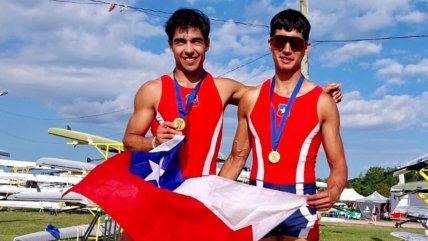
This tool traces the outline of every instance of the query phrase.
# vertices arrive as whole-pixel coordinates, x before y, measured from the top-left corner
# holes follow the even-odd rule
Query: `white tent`
[[[388,199],[380,194],[376,191],[375,190],[372,194],[364,198],[359,199],[355,200],[358,202],[362,202],[379,203],[387,203]]]
[[[361,199],[365,197],[363,196],[358,193],[352,188],[345,188],[341,194],[340,197],[339,201],[356,201],[357,199]]]
[[[380,194],[376,191],[370,195],[364,198],[356,200],[358,208],[364,218],[370,219],[372,214],[373,207],[377,207],[378,210],[382,210],[382,204],[386,204],[388,202],[388,198],[385,197]],[[379,211],[377,215],[378,217],[376,218],[380,219],[380,213]]]

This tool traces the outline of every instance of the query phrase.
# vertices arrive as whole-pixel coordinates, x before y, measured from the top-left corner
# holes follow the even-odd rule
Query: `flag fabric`
[[[129,170],[133,174],[159,187],[170,190],[173,190],[181,184],[184,180],[183,176],[181,175],[180,166],[178,159],[178,153],[179,149],[185,140],[183,135],[178,135],[171,140],[157,147],[149,152],[131,152],[131,161]]]
[[[241,241],[259,240],[273,228],[301,207],[307,204],[303,196],[256,187],[215,176],[207,176],[195,178],[185,179],[180,175],[177,154],[177,150],[183,142],[183,136],[176,136],[175,138],[146,153],[124,152],[109,159],[96,167],[80,182],[68,191],[80,193],[96,203],[119,224],[134,241],[160,240],[165,241],[191,241],[195,240],[214,241],[228,240]]]

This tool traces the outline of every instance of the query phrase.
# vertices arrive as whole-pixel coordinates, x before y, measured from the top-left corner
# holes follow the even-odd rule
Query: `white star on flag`
[[[163,157],[158,165],[155,161],[149,160],[150,168],[151,166],[152,171],[145,179],[148,181],[156,181],[156,183],[159,187],[159,179],[163,174],[165,171],[165,170],[161,168],[162,163],[163,159]]]

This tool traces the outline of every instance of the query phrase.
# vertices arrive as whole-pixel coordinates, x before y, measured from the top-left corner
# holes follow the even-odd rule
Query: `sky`
[[[72,129],[118,140],[122,139],[127,121],[133,109],[133,100],[136,90],[146,81],[172,71],[174,64],[163,26],[170,14],[180,7],[199,8],[212,19],[211,45],[206,58],[205,69],[214,75],[232,78],[247,85],[258,85],[273,75],[273,62],[267,47],[270,19],[278,12],[287,8],[299,9],[299,1],[247,0],[191,0],[155,1],[119,0],[115,2],[82,0],[5,0],[0,3],[0,92],[8,91],[7,95],[0,96],[0,149],[8,151],[14,160],[34,161],[42,157],[54,157],[85,162],[87,157],[100,158],[100,154],[90,146],[68,146],[65,139],[47,133],[49,127],[66,128],[68,124]],[[341,118],[341,134],[343,141],[351,179],[363,174],[372,166],[397,167],[428,152],[428,30],[426,26],[428,19],[428,0],[358,0],[336,1],[309,0],[308,17],[312,27],[310,35],[312,49],[309,55],[309,79],[322,86],[333,81],[340,84],[345,97],[338,105]],[[236,126],[236,107],[226,107],[221,153],[228,156]],[[317,161],[317,177],[326,178],[330,171],[322,148]],[[129,7],[118,6],[109,12],[110,2]]]

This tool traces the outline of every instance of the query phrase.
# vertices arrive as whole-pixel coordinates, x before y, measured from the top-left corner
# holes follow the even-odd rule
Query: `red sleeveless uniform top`
[[[182,146],[179,152],[179,156],[182,175],[187,178],[194,177],[198,177],[203,175],[216,174],[217,157],[221,143],[222,133],[223,105],[219,94],[211,74],[207,73],[205,78],[202,82],[199,90],[195,99],[190,107],[187,115],[184,119],[186,123],[183,133],[185,137],[185,142]],[[175,92],[174,80],[167,75],[163,75],[160,79],[162,84],[162,92],[160,101],[158,107],[157,114],[162,117],[165,121],[172,121],[179,116],[178,105]],[[187,104],[187,98],[193,89],[180,86],[181,97],[184,109]],[[150,131],[154,134],[159,125],[159,121],[153,120]]]
[[[321,140],[320,126],[317,111],[317,105],[319,97],[323,90],[318,86],[305,94],[296,98],[291,110],[280,138],[277,151],[279,152],[281,157],[279,162],[274,164],[268,160],[269,153],[273,150],[270,119],[271,103],[269,95],[271,79],[263,83],[257,100],[249,118],[249,125],[251,133],[250,138],[252,146],[253,163],[250,176],[250,180],[257,186],[276,185],[302,185],[300,188],[296,186],[296,193],[300,193],[303,188],[303,184],[315,184],[316,180],[315,173],[316,158],[320,146]],[[272,102],[275,112],[277,129],[285,110],[285,106],[290,99],[273,93],[272,98]]]

